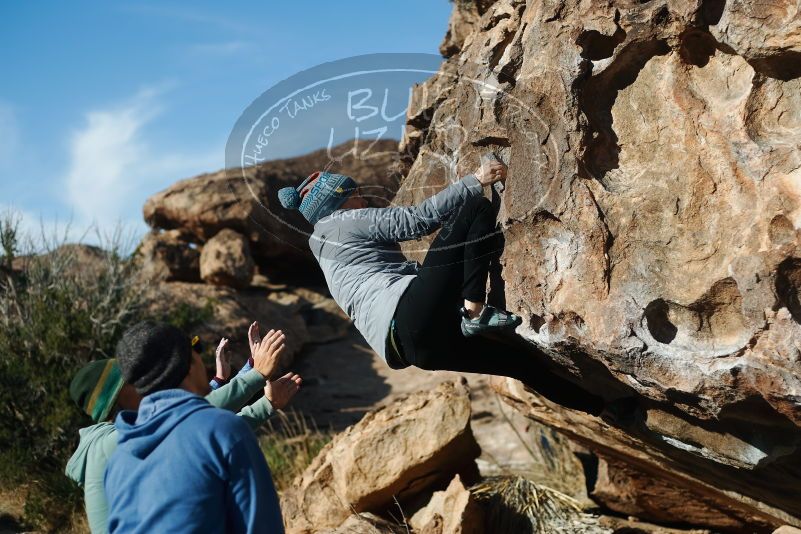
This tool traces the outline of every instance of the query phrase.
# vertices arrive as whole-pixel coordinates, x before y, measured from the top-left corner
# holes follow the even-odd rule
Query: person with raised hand
[[[70,386],[70,395],[74,402],[94,421],[93,425],[80,430],[80,441],[78,447],[66,466],[65,474],[83,488],[85,508],[90,529],[94,533],[108,532],[108,506],[103,486],[103,477],[108,460],[117,447],[118,435],[112,420],[120,410],[137,410],[142,399],[134,386],[125,383],[116,359],[107,359],[92,362],[82,367],[74,377]],[[284,408],[298,391],[302,382],[298,375],[289,373],[272,382],[266,381],[264,376],[257,370],[253,370],[253,351],[244,372],[240,371],[234,379],[205,397],[212,406],[232,411],[242,410],[237,414],[255,430],[275,414],[275,410]],[[249,341],[258,337],[258,325],[255,321],[248,330]],[[252,405],[243,407],[258,391],[263,389],[264,395]],[[259,358],[273,357],[265,352]]]
[[[302,384],[302,380],[300,376],[294,373],[290,372],[275,380],[269,381],[265,384],[262,397],[254,404],[245,407],[237,414],[249,423],[254,430],[275,413],[275,410],[283,410],[299,390]]]
[[[226,338],[222,338],[215,350],[215,375],[212,379],[209,384],[212,390],[215,390],[227,383],[230,376],[231,370],[230,358],[225,351],[225,349],[230,341]],[[238,373],[247,372],[244,366]],[[195,341],[193,339],[193,348],[196,347]]]
[[[280,330],[271,330],[262,338],[258,340],[258,335],[252,340],[254,367],[258,372],[268,380],[271,378],[280,366],[280,359],[286,347],[285,346],[286,335]]]
[[[213,391],[207,397],[211,404],[221,408],[236,411],[242,408],[256,393],[263,388],[268,377],[263,373],[264,367],[261,362],[257,370],[255,360],[257,343],[260,339],[258,333],[258,323],[254,321],[248,329],[248,338],[251,355],[246,363],[233,379],[224,387],[214,388],[212,383],[209,384]],[[266,336],[277,336],[276,331],[272,328]],[[260,360],[270,356],[265,352],[259,356]],[[228,340],[224,338],[226,344],[220,343],[224,350]],[[284,335],[282,331],[278,331],[280,335]],[[279,344],[274,347],[279,349]]]
[[[135,387],[142,398],[138,413],[129,409],[119,413],[115,421],[120,440],[107,465],[104,484],[109,506],[109,532],[284,532],[278,498],[263,454],[251,429],[243,418],[214,407],[202,396],[210,393],[206,373],[200,355],[192,351],[189,339],[177,329],[169,325],[146,321],[135,325],[125,332],[117,347],[118,360],[124,380]],[[254,370],[269,379],[277,371],[286,338],[281,331],[270,333],[255,346]]]
[[[227,383],[231,370],[230,359],[225,349],[229,343],[228,338],[222,338],[219,343],[215,351],[215,357],[216,371],[215,376],[210,382],[210,386],[214,390]],[[258,322],[254,321],[248,328],[248,342],[250,350],[250,355],[248,359],[239,371],[236,376],[242,375],[248,372],[252,369],[254,364],[253,357],[255,345],[260,339]],[[193,346],[195,346],[195,340],[193,340]]]

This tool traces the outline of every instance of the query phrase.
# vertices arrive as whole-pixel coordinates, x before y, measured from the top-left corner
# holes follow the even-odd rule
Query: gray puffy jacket
[[[386,341],[390,323],[400,298],[417,273],[417,262],[408,261],[401,251],[399,242],[420,238],[435,231],[445,219],[469,197],[482,195],[482,186],[474,175],[469,175],[415,206],[405,207],[371,208],[337,211],[317,222],[309,242],[311,249],[322,269],[329,289],[334,299],[353,321],[368,343],[393,368],[403,368],[405,363],[387,360]]]

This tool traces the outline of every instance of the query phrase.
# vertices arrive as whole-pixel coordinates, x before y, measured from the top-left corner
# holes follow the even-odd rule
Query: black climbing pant
[[[494,254],[499,253],[500,241],[491,204],[485,197],[475,197],[467,201],[445,221],[429,250],[416,278],[412,281],[400,300],[394,316],[403,356],[407,363],[426,370],[445,370],[506,376],[520,380],[547,398],[564,406],[597,415],[603,407],[603,399],[588,393],[574,383],[555,374],[546,366],[547,354],[508,333],[508,341],[503,341],[477,336],[466,338],[461,333],[459,309],[463,299],[484,302],[489,264]]]

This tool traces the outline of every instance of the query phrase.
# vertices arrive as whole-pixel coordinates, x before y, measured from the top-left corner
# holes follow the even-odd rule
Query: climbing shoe
[[[463,306],[460,311],[462,316],[461,327],[462,332],[465,337],[469,337],[501,330],[512,330],[522,323],[522,318],[512,313],[487,305],[486,304],[479,316],[473,319],[470,319],[466,310]]]

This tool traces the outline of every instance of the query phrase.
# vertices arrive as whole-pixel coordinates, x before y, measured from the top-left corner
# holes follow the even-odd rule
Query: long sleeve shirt
[[[474,175],[468,175],[417,205],[408,207],[371,208],[337,211],[317,222],[308,243],[323,272],[329,289],[335,301],[347,313],[373,350],[381,356],[393,368],[405,367],[404,363],[387,359],[386,342],[389,327],[400,297],[417,274],[418,264],[408,261],[401,251],[399,242],[420,238],[433,232],[459,207],[470,197],[482,195],[483,187]]]
[[[209,383],[212,390],[216,390],[226,384],[228,380],[223,380],[222,377],[215,376]],[[245,363],[239,371],[236,376],[239,376],[247,373],[253,369],[253,360],[251,356]]]

